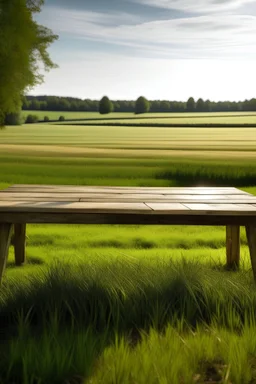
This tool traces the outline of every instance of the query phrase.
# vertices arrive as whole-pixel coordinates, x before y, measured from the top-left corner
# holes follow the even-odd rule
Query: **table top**
[[[204,215],[211,214],[215,215],[256,216],[256,197],[250,194],[235,188],[222,187],[220,188],[200,187],[194,188],[182,188],[178,187],[172,188],[150,187],[113,187],[79,186],[29,185],[14,185],[4,190],[0,191],[0,213],[48,213],[110,213],[143,214],[150,215],[154,214],[177,215]]]

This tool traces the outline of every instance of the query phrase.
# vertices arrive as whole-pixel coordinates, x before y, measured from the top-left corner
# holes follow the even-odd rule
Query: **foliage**
[[[196,104],[196,111],[200,112],[204,112],[205,110],[205,103],[201,97],[200,100],[199,98]]]
[[[49,122],[49,120],[50,120],[48,116],[44,116],[44,122]]]
[[[196,105],[195,101],[193,97],[190,97],[187,102],[186,109],[189,112],[194,112],[196,107]]]
[[[107,96],[105,96],[100,100],[99,105],[99,113],[102,114],[108,114],[112,112],[113,112],[113,105],[112,103]]]
[[[59,121],[65,121],[65,118],[62,114],[59,118]]]
[[[149,102],[145,97],[142,96],[138,98],[135,105],[135,114],[138,114],[145,113],[149,112],[150,107],[150,103]]]
[[[26,119],[25,122],[27,124],[37,123],[38,121],[38,116],[36,115],[29,114]]]
[[[5,120],[4,124],[7,125],[12,125],[10,126],[17,125],[21,125],[22,123],[22,119],[21,112],[19,111],[15,113],[9,113],[5,116]]]
[[[40,11],[43,1],[37,1],[15,0],[11,2],[8,0],[1,0],[0,3],[0,101],[0,125],[4,123],[5,115],[11,113],[15,113],[20,108],[22,103],[21,96],[28,88],[40,83],[43,79],[39,67],[39,62],[43,63],[45,71],[55,67],[49,56],[47,49],[50,44],[56,40],[57,36],[53,35],[50,30],[36,23],[33,17],[33,13]]]
[[[95,112],[99,110],[99,101],[87,99],[83,100],[78,98],[66,97],[44,96],[27,96],[23,101],[23,110],[37,110],[60,111],[81,111]],[[202,112],[224,112],[247,111],[256,111],[256,99],[246,100],[242,102],[232,102],[228,101],[220,102],[215,102],[208,100],[204,101],[201,97],[194,105],[194,110]],[[187,112],[187,103],[180,101],[156,100],[152,100],[150,103],[150,111],[154,113],[172,112],[179,113]],[[115,112],[135,112],[135,102],[131,100],[117,100],[112,101]]]

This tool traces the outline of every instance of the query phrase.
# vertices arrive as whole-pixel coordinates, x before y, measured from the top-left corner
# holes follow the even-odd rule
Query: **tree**
[[[161,101],[160,105],[161,111],[162,112],[170,112],[171,110],[171,106],[169,101]]]
[[[194,112],[195,110],[195,101],[193,97],[190,97],[187,102],[187,111],[190,112]]]
[[[102,114],[108,114],[112,112],[113,112],[113,105],[112,103],[107,96],[105,96],[100,100],[99,107],[99,113]]]
[[[43,78],[40,72],[39,64],[43,64],[45,71],[55,67],[47,51],[48,46],[58,38],[53,34],[51,30],[40,25],[34,20],[33,14],[40,11],[45,0],[0,0],[0,103],[0,125],[3,125],[6,114],[16,113],[21,109],[22,101],[22,96],[26,90],[42,82]]]
[[[144,97],[142,96],[138,98],[135,105],[135,114],[138,114],[145,113],[149,112],[150,108],[150,104],[148,100]]]
[[[205,110],[207,112],[211,112],[212,110],[212,104],[210,100],[208,98],[205,102],[205,106],[204,104]]]
[[[5,115],[5,119],[4,124],[6,125],[10,125],[12,126],[17,125],[21,125],[22,123],[22,117],[20,112],[15,112],[17,113],[10,113]]]
[[[196,104],[196,110],[199,112],[204,112],[205,110],[205,103],[203,99],[201,98],[199,98]]]

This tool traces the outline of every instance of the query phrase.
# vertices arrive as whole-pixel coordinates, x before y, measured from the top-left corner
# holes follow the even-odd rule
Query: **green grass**
[[[114,126],[134,126],[132,125],[141,126],[164,126],[168,127],[168,125],[174,126],[182,124],[183,125],[217,125],[221,126],[230,125],[251,125],[256,126],[256,115],[248,115],[244,113],[240,115],[229,115],[229,114],[222,116],[217,115],[205,116],[201,116],[197,114],[193,115],[184,114],[179,116],[153,116],[147,117],[143,116],[139,117],[133,117],[125,118],[125,116],[119,119],[116,117],[109,117],[105,119],[102,116],[100,119],[96,118],[92,120],[88,119],[77,123],[79,125],[96,125],[100,124],[109,126],[113,125]],[[60,124],[69,124],[67,122]]]
[[[64,384],[114,384],[220,383],[253,384],[256,380],[255,364],[256,360],[256,293],[250,266],[250,259],[243,229],[241,239],[241,271],[236,273],[225,270],[225,231],[224,227],[128,226],[28,225],[27,262],[21,269],[15,266],[12,246],[6,273],[0,292],[0,384]],[[146,186],[207,185],[233,185],[256,195],[256,173],[255,169],[256,147],[255,129],[220,129],[112,127],[59,126],[51,124],[37,124],[20,127],[8,127],[0,132],[0,189],[15,183]],[[135,115],[114,116],[118,118],[129,118]]]
[[[24,119],[30,114],[38,116],[39,119],[42,120],[44,119],[44,116],[48,116],[50,120],[58,120],[60,116],[64,116],[67,120],[73,119],[71,120],[82,119],[89,119],[102,118],[102,114],[101,116],[98,112],[81,112],[59,111],[39,111],[27,110],[29,111],[24,110],[23,112],[22,110],[22,116]],[[127,118],[133,115],[134,114],[128,113],[112,113],[107,116],[111,118],[115,118],[113,117],[121,118]]]
[[[245,119],[251,122],[255,122],[256,114],[255,112],[228,112],[206,113],[148,113],[139,115],[135,115],[134,113],[117,112],[111,113],[107,115],[102,115],[97,112],[80,112],[58,111],[41,111],[25,110],[21,112],[24,119],[29,114],[37,115],[39,119],[43,120],[44,116],[48,116],[50,120],[58,120],[61,115],[65,117],[67,120],[88,119],[112,120],[113,119],[120,121],[121,124],[127,119],[134,119],[134,121],[140,121],[145,118],[149,123],[156,122],[159,118],[168,120],[177,119],[187,119],[191,120],[198,119],[206,119],[207,122],[212,119],[221,119],[221,121],[236,121],[236,119],[241,120]]]

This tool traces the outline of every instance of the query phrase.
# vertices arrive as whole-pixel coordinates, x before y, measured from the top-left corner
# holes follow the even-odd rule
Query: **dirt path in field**
[[[190,150],[146,149],[117,149],[105,148],[83,147],[69,146],[47,145],[23,145],[19,144],[15,145],[9,144],[0,144],[0,150],[1,154],[7,154],[44,156],[63,157],[61,156],[80,157],[104,157],[141,158],[167,157],[189,158],[220,159],[229,159],[254,160],[256,157],[256,151],[245,151],[211,150],[210,149],[204,150]]]

